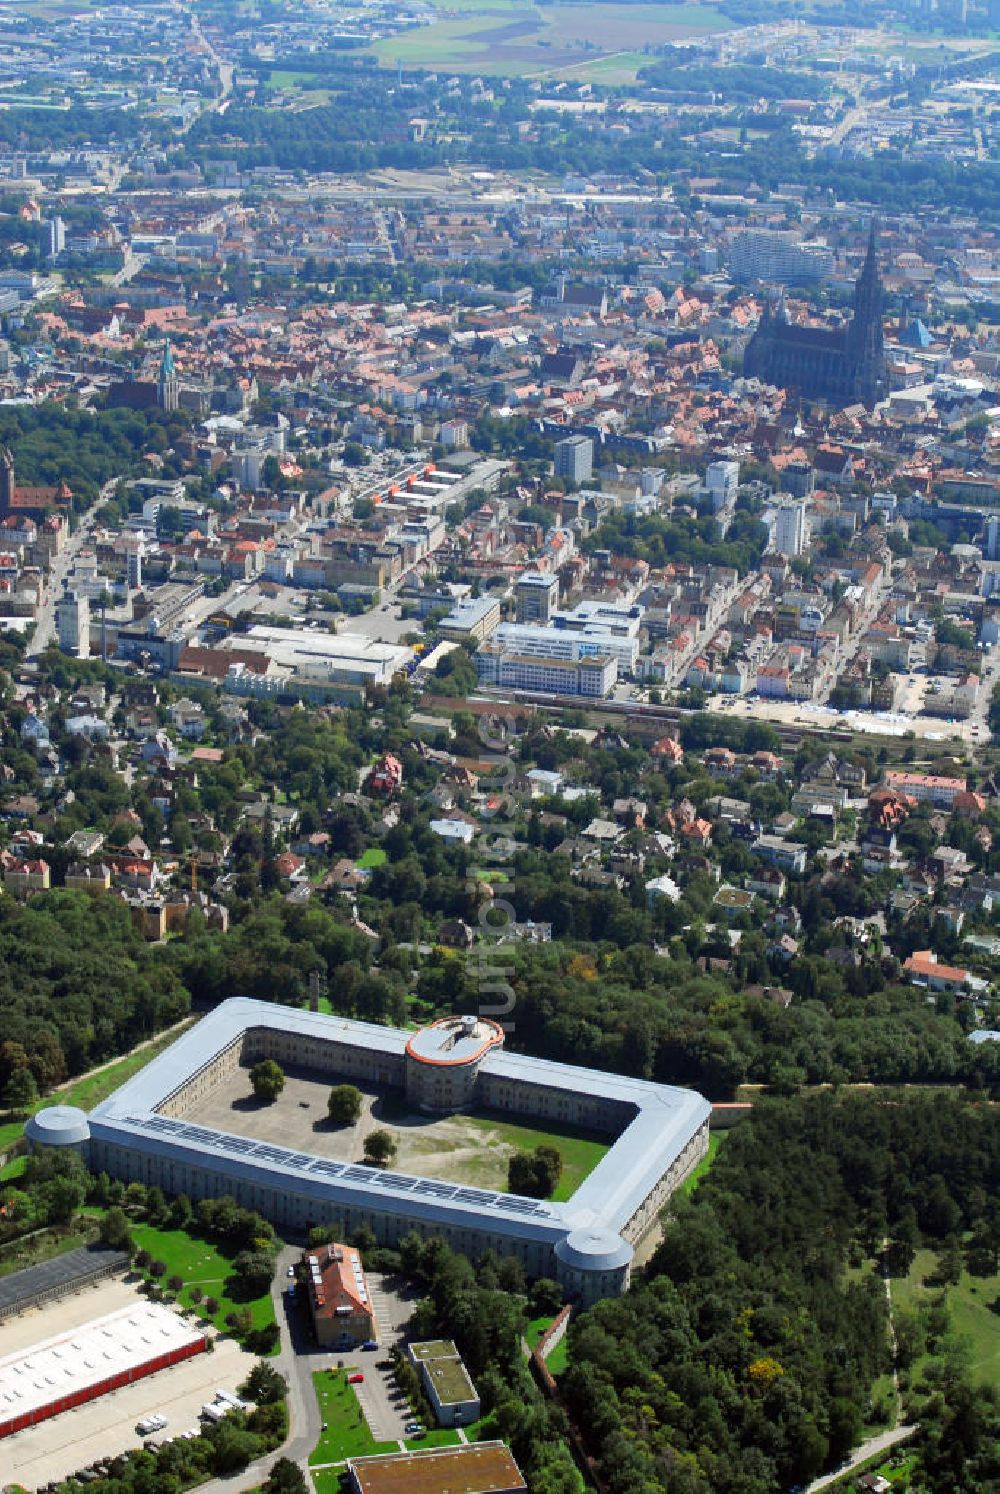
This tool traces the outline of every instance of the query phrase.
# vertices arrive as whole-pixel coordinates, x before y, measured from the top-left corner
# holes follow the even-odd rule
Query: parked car
[[[372,1339],[364,1342],[361,1346],[362,1350],[367,1351],[373,1351],[378,1349],[378,1344],[376,1340]]]
[[[405,1424],[404,1429],[407,1435],[417,1435],[425,1430],[422,1424],[412,1421]]]
[[[348,1379],[348,1383],[353,1384],[363,1383],[364,1379],[364,1374],[360,1372],[349,1374]]]

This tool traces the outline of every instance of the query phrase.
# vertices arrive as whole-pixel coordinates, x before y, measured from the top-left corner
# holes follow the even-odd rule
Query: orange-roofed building
[[[916,950],[903,964],[904,971],[914,983],[927,986],[930,990],[945,991],[963,990],[968,986],[970,979],[969,973],[965,968],[948,966],[939,962],[935,953],[930,950]]]
[[[343,1244],[331,1243],[302,1255],[302,1270],[317,1342],[322,1347],[347,1348],[375,1340],[376,1328],[370,1293],[359,1253],[355,1248]]]

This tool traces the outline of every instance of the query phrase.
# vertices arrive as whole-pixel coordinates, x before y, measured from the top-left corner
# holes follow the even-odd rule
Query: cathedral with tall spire
[[[876,227],[872,222],[865,260],[855,285],[852,320],[844,328],[824,328],[805,326],[789,321],[782,302],[775,308],[767,301],[758,328],[748,344],[744,356],[744,375],[774,386],[797,392],[801,397],[822,399],[841,406],[860,402],[870,409],[884,395],[886,384],[882,313],[883,291],[878,259]]]

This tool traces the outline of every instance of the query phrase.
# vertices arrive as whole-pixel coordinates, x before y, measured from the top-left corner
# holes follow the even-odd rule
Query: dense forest
[[[643,1277],[624,1298],[606,1301],[574,1320],[564,1392],[571,1411],[598,1453],[603,1477],[614,1494],[776,1494],[834,1464],[860,1440],[873,1382],[891,1364],[881,1267],[904,1275],[916,1241],[944,1253],[963,1249],[972,1269],[995,1270],[995,1261],[979,1263],[974,1242],[985,1233],[996,1240],[1000,1150],[1000,1115],[958,1100],[913,1096],[891,1101],[826,1097],[763,1104],[730,1136],[692,1198],[676,1202],[665,1239]],[[938,1342],[943,1364],[925,1371],[908,1391],[922,1424],[918,1444],[928,1491],[985,1494],[1000,1480],[1000,1419],[995,1392],[975,1390],[964,1378],[959,1349]]]
[[[185,1014],[189,1004],[184,986],[158,951],[147,944],[134,930],[126,903],[110,897],[91,901],[86,895],[56,890],[22,905],[7,897],[0,898],[0,1093],[14,1069],[23,1065],[23,1055],[41,1091],[72,1075],[125,1051]]]

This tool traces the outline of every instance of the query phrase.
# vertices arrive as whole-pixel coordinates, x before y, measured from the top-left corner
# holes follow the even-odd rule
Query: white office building
[[[795,558],[802,555],[806,546],[807,537],[806,518],[806,504],[802,502],[784,503],[778,508],[775,523],[775,535],[774,542],[776,551],[789,558]]]
[[[710,463],[705,474],[705,489],[711,501],[713,513],[717,513],[722,509],[735,504],[739,483],[740,467],[738,461],[721,460]]]
[[[89,658],[90,618],[90,608],[88,598],[84,595],[69,591],[68,586],[56,604],[55,617],[58,645],[61,651],[82,659]]]
[[[479,649],[475,658],[480,683],[484,685],[543,694],[604,699],[612,692],[617,678],[617,667],[614,659],[605,654],[576,658],[534,656],[508,650],[491,641]]]
[[[734,235],[729,244],[729,267],[733,279],[744,283],[762,281],[784,284],[810,283],[830,278],[834,272],[835,261],[832,250],[824,243],[807,243],[795,238],[793,234],[761,230],[743,230]]]
[[[605,654],[614,659],[619,673],[630,672],[634,669],[639,651],[638,636],[617,633],[596,623],[577,627],[534,627],[527,625],[504,623],[497,628],[494,637],[496,644],[512,653],[532,658],[574,660]]]

